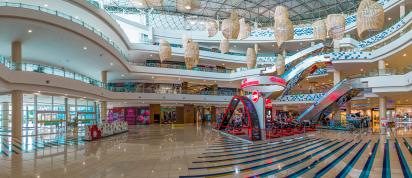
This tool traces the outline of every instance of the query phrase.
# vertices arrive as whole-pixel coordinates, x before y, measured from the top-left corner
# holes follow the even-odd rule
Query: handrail
[[[191,69],[187,69],[185,65],[173,64],[169,64],[151,63],[143,63],[129,62],[129,64],[136,65],[136,66],[153,67],[167,68],[174,69],[188,70],[199,71],[208,72],[225,73],[232,73],[235,71],[232,69],[222,69],[203,67],[195,67]]]
[[[25,62],[21,63],[16,63],[12,61],[8,58],[0,55],[0,64],[11,70],[15,71],[19,70],[27,72],[32,72],[48,74],[76,80],[101,88],[114,92],[128,92],[124,89],[119,91],[119,87],[114,87],[102,82],[78,73],[67,70],[63,68],[47,66],[43,65],[28,63]],[[225,91],[225,89],[215,91],[200,91],[196,93],[192,91],[179,90],[178,92],[171,92],[159,90],[153,90],[151,93],[149,89],[142,93],[149,93],[172,94],[179,94],[202,95],[209,95],[226,96],[230,96],[237,95],[237,92]]]
[[[128,61],[129,61],[129,59],[127,55],[127,53],[123,52],[119,46],[107,36],[97,29],[92,25],[90,25],[76,17],[54,10],[40,6],[33,5],[21,3],[5,2],[0,2],[0,7],[7,7],[22,8],[39,11],[42,12],[52,15],[58,16],[77,24],[91,31],[102,38],[105,41],[109,44],[115,49]]]

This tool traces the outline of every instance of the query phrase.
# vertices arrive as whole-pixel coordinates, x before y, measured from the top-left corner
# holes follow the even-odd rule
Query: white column
[[[315,42],[313,40],[311,43],[311,46],[314,46],[315,44]]]
[[[13,139],[17,139],[21,140],[22,134],[22,113],[23,99],[23,95],[22,91],[19,91],[16,90],[12,91],[12,135]]]
[[[400,6],[400,17],[404,17],[405,15],[405,11],[406,13],[405,8],[405,2],[403,2]]]
[[[107,118],[107,101],[101,101],[100,117],[100,121],[102,122],[106,122]],[[101,74],[101,80],[106,86],[107,82],[107,71],[102,71]]]
[[[7,102],[3,102],[2,105],[2,128],[4,129],[8,127],[9,119],[9,103]]]
[[[387,110],[386,105],[386,98],[384,97],[379,97],[379,114],[380,122],[381,134],[385,134],[386,129],[387,125],[386,124],[387,124],[386,120],[387,122],[386,113]],[[384,124],[382,123],[386,123],[385,124],[385,127],[383,127]]]
[[[385,61],[383,60],[379,60],[378,63],[378,73],[379,75],[384,74],[385,74]]]
[[[338,84],[341,80],[340,76],[341,78],[341,74],[340,71],[336,70],[334,70],[333,75],[334,73],[333,77],[334,75],[334,79],[333,82],[334,80],[334,85]]]
[[[256,44],[255,42],[254,47],[256,53],[257,55],[259,51],[259,47],[257,43]]]

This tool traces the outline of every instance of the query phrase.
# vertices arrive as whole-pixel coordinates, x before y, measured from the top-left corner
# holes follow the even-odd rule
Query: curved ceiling
[[[288,8],[290,19],[296,24],[303,23],[306,21],[325,17],[329,14],[338,13],[347,13],[354,12],[357,8],[361,0],[200,0],[200,8],[186,12],[179,12],[176,7],[176,0],[163,0],[163,5],[156,7],[139,7],[135,4],[138,0],[105,0],[106,8],[114,9],[118,8],[123,10],[127,9],[130,10],[136,7],[140,10],[152,11],[152,13],[173,14],[178,14],[186,16],[192,15],[197,16],[215,19],[218,18],[227,18],[232,9],[237,9],[239,16],[246,18],[250,22],[257,22],[261,25],[269,24],[273,22],[273,13],[277,5],[282,5]]]

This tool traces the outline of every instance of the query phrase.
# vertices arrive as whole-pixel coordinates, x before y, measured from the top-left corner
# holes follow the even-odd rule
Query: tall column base
[[[16,139],[21,141],[22,135],[22,113],[23,99],[23,95],[22,91],[18,91],[14,90],[16,91],[12,91],[12,98],[11,96],[12,102],[12,137],[14,141]]]

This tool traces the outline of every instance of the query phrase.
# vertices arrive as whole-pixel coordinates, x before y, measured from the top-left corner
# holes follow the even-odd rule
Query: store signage
[[[255,79],[256,80],[248,80],[246,77],[243,81],[242,79],[241,87],[242,89],[247,87],[252,86],[259,85],[260,83],[260,81]]]
[[[272,82],[277,83],[284,85],[286,85],[286,83],[284,79],[282,78],[277,77],[273,76],[272,76],[268,79]]]
[[[252,101],[255,103],[257,103],[259,99],[260,98],[259,93],[257,90],[253,90],[252,95]]]

